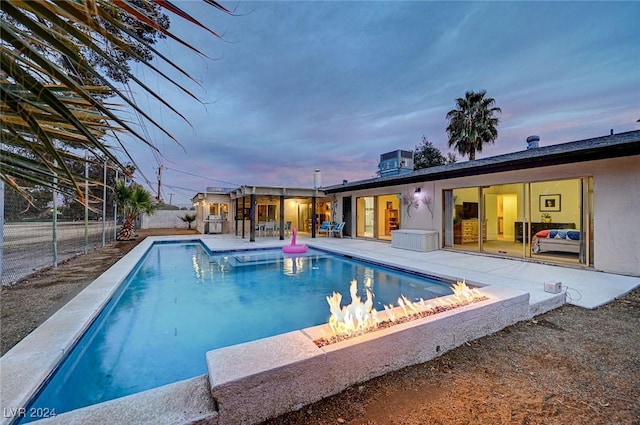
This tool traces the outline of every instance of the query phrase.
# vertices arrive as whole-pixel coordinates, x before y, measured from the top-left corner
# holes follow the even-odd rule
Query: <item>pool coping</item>
[[[152,238],[147,238],[135,247],[42,324],[17,344],[0,358],[0,404],[3,408],[0,424],[8,424],[16,420],[6,409],[15,409],[25,406],[48,378],[59,363],[96,318],[120,286],[154,242]]]
[[[187,238],[183,237],[148,237],[93,282],[62,308],[0,358],[0,405],[3,409],[0,425],[9,424],[19,420],[15,416],[16,409],[23,407],[49,377],[56,366],[90,325],[153,243],[167,241],[200,241],[212,251],[217,251],[211,244],[211,238]],[[181,394],[194,394],[193,400],[201,399],[204,390],[203,375],[192,379],[160,387],[107,402],[79,409],[37,422],[43,423],[82,423],[87,420],[87,413],[95,424],[101,410],[106,409],[114,411],[105,416],[106,423],[114,423],[115,419],[122,416],[121,410],[136,411],[139,418],[148,417],[152,423],[164,423],[168,416],[177,414],[169,408],[175,409],[180,403],[169,403],[166,398],[175,392],[172,387],[182,388]],[[193,411],[193,416],[188,412],[182,412],[181,422],[203,421],[207,423],[217,423],[217,409],[214,403]],[[564,294],[559,294],[541,308],[533,310],[529,307],[520,320],[524,320],[543,311],[547,311],[564,303]],[[283,246],[284,241],[274,241],[265,246],[255,246],[255,248],[271,247],[276,248]],[[423,273],[418,269],[401,266],[417,273]],[[366,256],[347,254],[368,261]],[[331,251],[340,252],[339,247],[331,247]],[[184,396],[174,393],[178,400]],[[456,277],[436,275],[448,279]],[[243,249],[252,249],[245,244]],[[486,284],[473,282],[481,286]]]

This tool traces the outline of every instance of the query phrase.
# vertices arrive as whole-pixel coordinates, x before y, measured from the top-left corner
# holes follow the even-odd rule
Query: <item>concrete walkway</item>
[[[640,278],[569,267],[542,264],[514,259],[502,259],[479,254],[442,250],[425,253],[393,248],[390,243],[357,239],[319,237],[314,239],[298,235],[298,242],[313,247],[323,248],[385,264],[400,266],[404,268],[429,274],[487,285],[496,285],[521,290],[530,294],[530,302],[532,306],[550,301],[557,296],[544,292],[544,282],[559,281],[566,292],[568,303],[590,309],[606,304],[640,286]],[[280,247],[291,242],[288,236],[284,242],[275,237],[256,237],[256,242],[250,243],[248,239],[229,235],[200,235],[203,241],[213,250],[263,248],[269,246]]]

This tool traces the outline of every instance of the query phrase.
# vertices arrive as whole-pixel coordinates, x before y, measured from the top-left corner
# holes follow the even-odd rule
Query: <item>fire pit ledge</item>
[[[299,408],[344,390],[350,386],[404,367],[428,361],[466,342],[495,332],[515,323],[529,318],[529,294],[501,287],[488,286],[480,289],[487,300],[463,306],[441,313],[375,331],[319,348],[313,342],[326,331],[327,324],[211,351],[206,354],[212,396],[217,406],[219,425],[253,424]]]

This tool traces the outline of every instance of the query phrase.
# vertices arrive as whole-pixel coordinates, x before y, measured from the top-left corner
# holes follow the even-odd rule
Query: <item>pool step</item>
[[[302,258],[306,259],[309,258],[321,260],[327,258],[327,254],[310,252],[292,255],[290,254],[285,254],[280,251],[268,251],[266,252],[249,252],[223,256],[217,255],[209,257],[209,262],[221,265],[227,265],[233,267],[240,267],[277,264],[280,264],[293,258],[296,259]]]

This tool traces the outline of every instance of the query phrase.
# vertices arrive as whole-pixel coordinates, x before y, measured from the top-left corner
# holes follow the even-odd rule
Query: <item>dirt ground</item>
[[[640,425],[640,288],[626,296],[598,309],[588,310],[568,305],[462,346],[426,363],[407,368],[354,386],[335,396],[266,422],[270,425],[287,424],[395,424],[399,425],[518,424],[617,424]],[[112,243],[106,247],[68,261],[56,268],[39,272],[10,287],[3,287],[0,301],[1,317],[1,350],[3,354],[149,234],[167,234],[166,229],[142,233],[136,241]]]

